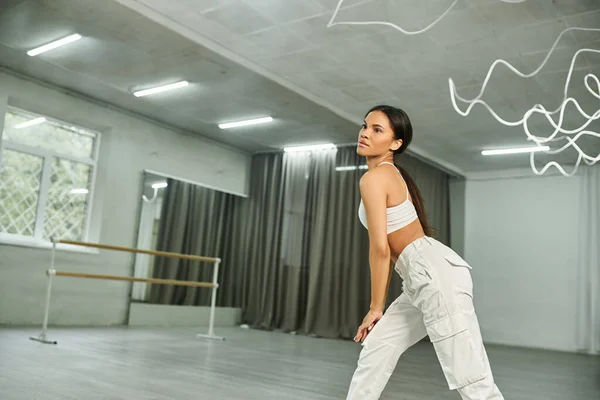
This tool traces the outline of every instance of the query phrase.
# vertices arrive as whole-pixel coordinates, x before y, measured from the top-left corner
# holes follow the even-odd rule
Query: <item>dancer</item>
[[[379,398],[393,371],[401,354],[414,344],[428,335],[433,345],[450,390],[458,390],[463,400],[503,400],[503,396],[495,385],[473,305],[470,266],[454,251],[431,237],[432,231],[427,222],[422,199],[418,188],[406,172],[394,163],[393,155],[404,152],[412,140],[412,126],[408,116],[403,110],[383,105],[369,109],[359,135],[358,155],[366,157],[369,170],[360,180],[361,201],[358,218],[369,231],[371,282],[371,300],[370,309],[353,339],[363,345],[346,400],[366,400]],[[390,275],[390,260],[395,263],[395,269],[403,279],[403,293],[384,311]]]

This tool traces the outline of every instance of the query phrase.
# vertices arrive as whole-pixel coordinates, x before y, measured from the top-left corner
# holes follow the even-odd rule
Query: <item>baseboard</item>
[[[187,306],[165,305],[141,303],[131,303],[129,312],[128,325],[133,326],[183,327],[208,326],[210,313],[210,307],[198,306]],[[237,308],[216,307],[215,311],[214,326],[235,326],[239,325],[241,318],[241,309]]]

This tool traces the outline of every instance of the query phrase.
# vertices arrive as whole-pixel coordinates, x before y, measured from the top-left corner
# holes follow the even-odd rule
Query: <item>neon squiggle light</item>
[[[418,30],[412,31],[407,30],[393,23],[385,21],[338,21],[334,22],[345,0],[339,0],[337,5],[327,26],[327,28],[338,25],[378,25],[387,26],[397,30],[407,35],[416,35],[421,34],[432,28],[434,26],[448,14],[457,4],[458,0],[454,0],[448,8],[443,13],[433,20],[430,24],[423,28]],[[498,0],[507,3],[522,3],[528,0]]]
[[[562,103],[556,110],[548,111],[542,104],[537,104],[528,110],[521,119],[514,121],[509,121],[499,116],[488,104],[481,100],[495,67],[500,64],[505,66],[517,75],[523,78],[533,77],[541,71],[548,61],[563,35],[570,31],[600,32],[598,28],[567,28],[559,36],[538,68],[528,74],[523,73],[506,61],[501,59],[495,61],[490,68],[479,93],[475,98],[468,100],[458,95],[454,81],[449,77],[449,87],[452,104],[457,113],[466,117],[477,103],[484,106],[497,121],[507,126],[523,126],[527,138],[539,145],[550,142],[566,140],[567,144],[557,149],[544,151],[548,154],[557,154],[572,146],[577,151],[578,157],[575,166],[571,172],[566,172],[562,166],[554,161],[549,162],[539,171],[535,165],[535,153],[530,153],[530,165],[535,174],[540,175],[544,173],[551,167],[557,168],[561,174],[568,177],[574,175],[582,161],[589,165],[593,165],[600,160],[600,153],[595,156],[591,156],[584,152],[576,143],[579,138],[585,135],[600,138],[600,133],[592,131],[586,129],[592,122],[600,118],[600,103],[598,110],[590,115],[583,110],[577,100],[567,95],[577,57],[581,54],[588,53],[595,53],[600,54],[600,50],[592,49],[581,49],[576,52],[572,59],[568,74],[565,82]],[[541,137],[531,134],[528,125],[529,118],[535,114],[542,114],[555,129],[548,137]],[[562,127],[565,111],[568,104],[573,104],[578,111],[587,121],[578,128],[569,130]],[[600,82],[597,76],[590,73],[585,76],[584,81],[585,87],[592,96],[600,100]],[[460,109],[457,103],[457,99],[469,105],[465,111]],[[558,123],[553,120],[552,115],[559,113]],[[591,87],[590,81],[594,82],[596,89]],[[567,136],[575,134],[574,138]]]
[[[456,87],[453,80],[449,77],[449,87],[453,107],[461,116],[467,116],[476,104],[482,104],[496,120],[507,126],[523,126],[527,138],[540,146],[544,143],[566,140],[567,144],[557,149],[543,151],[547,154],[557,154],[572,146],[579,154],[574,169],[568,173],[561,165],[554,161],[549,162],[539,170],[535,167],[535,152],[530,152],[530,165],[535,174],[539,175],[543,174],[551,167],[557,168],[562,175],[569,176],[574,175],[582,161],[589,165],[593,165],[600,160],[600,153],[594,157],[585,153],[576,143],[579,138],[585,135],[600,138],[600,133],[586,130],[586,127],[594,121],[600,118],[600,108],[592,116],[585,113],[578,102],[567,94],[576,59],[581,53],[600,53],[600,50],[590,49],[581,49],[574,55],[565,84],[562,104],[556,110],[548,111],[540,104],[535,105],[525,113],[523,118],[517,121],[508,121],[502,118],[484,101],[480,100],[490,79],[492,73],[497,64],[503,64],[517,75],[523,78],[529,78],[534,76],[542,70],[564,34],[571,30],[600,32],[600,29],[590,28],[567,28],[559,36],[543,61],[538,68],[529,74],[525,74],[519,71],[509,63],[500,59],[495,61],[490,68],[478,96],[469,100],[460,97],[456,91]],[[432,28],[454,8],[459,0],[454,0],[448,8],[430,24],[419,30],[409,31],[393,23],[385,21],[335,21],[338,14],[345,0],[339,0],[327,27],[339,25],[379,25],[391,27],[407,35],[415,35],[423,33]],[[533,135],[529,130],[528,121],[533,114],[543,114],[554,128],[554,132],[545,138]],[[574,104],[579,113],[587,119],[586,123],[576,129],[570,130],[563,129],[562,126],[566,105]],[[584,79],[585,86],[589,93],[600,100],[600,82],[594,74],[587,74]],[[465,112],[457,106],[457,99],[464,103],[469,104]],[[507,3],[522,3],[528,0],[498,0]],[[558,124],[552,119],[552,115],[560,112]],[[589,83],[590,79],[594,81],[597,90],[592,89]],[[575,134],[574,138],[565,136]],[[559,132],[566,135],[558,136]]]

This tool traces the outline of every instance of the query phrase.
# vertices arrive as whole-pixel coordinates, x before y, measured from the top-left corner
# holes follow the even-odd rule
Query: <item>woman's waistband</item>
[[[402,271],[409,266],[412,261],[416,258],[422,255],[422,252],[426,249],[432,246],[444,246],[442,243],[433,238],[426,236],[424,236],[415,240],[405,247],[405,248],[399,256],[395,266],[396,269],[401,276],[403,276]]]

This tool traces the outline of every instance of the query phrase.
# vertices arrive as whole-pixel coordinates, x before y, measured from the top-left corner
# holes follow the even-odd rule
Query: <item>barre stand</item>
[[[83,242],[63,240],[52,240],[53,244],[51,254],[51,263],[50,268],[45,272],[48,278],[46,289],[46,298],[42,328],[41,333],[36,337],[30,337],[31,340],[40,342],[46,344],[57,344],[57,341],[48,339],[48,321],[50,305],[52,282],[54,276],[63,277],[125,281],[130,282],[142,282],[156,284],[163,284],[183,286],[211,288],[211,302],[208,333],[204,334],[197,333],[196,337],[215,340],[224,340],[224,337],[214,335],[214,321],[216,305],[216,292],[219,286],[218,281],[218,272],[221,259],[184,254],[139,249]],[[57,243],[111,250],[147,254],[151,255],[212,262],[214,263],[212,282],[199,282],[152,278],[143,278],[128,276],[121,276],[57,271],[55,268],[55,256]]]

